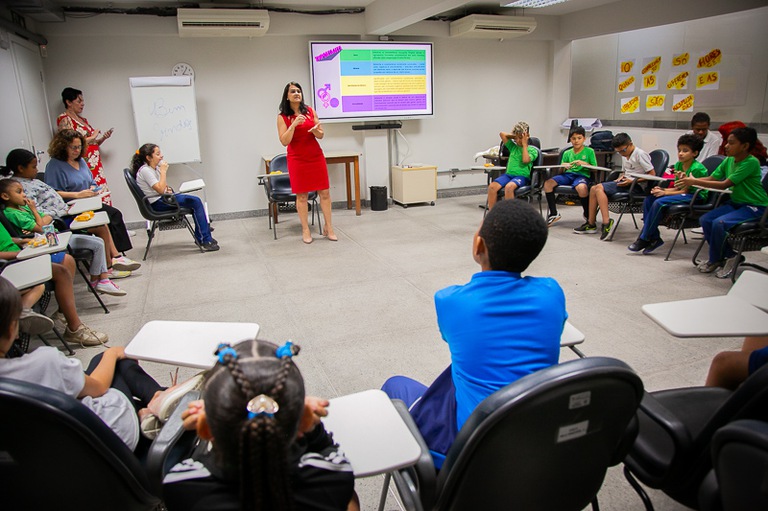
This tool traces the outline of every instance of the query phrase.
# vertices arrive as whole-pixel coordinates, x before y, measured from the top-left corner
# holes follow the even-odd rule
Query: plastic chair
[[[698,504],[698,492],[703,480],[712,467],[711,450],[713,437],[718,429],[736,420],[745,419],[768,420],[768,365],[750,375],[741,386],[734,391],[713,387],[692,387],[659,391],[645,395],[638,411],[639,433],[625,460],[625,476],[642,499],[647,510],[654,510],[651,501],[636,479],[649,487],[661,490],[676,501],[690,507],[696,508]]]
[[[677,231],[669,250],[664,260],[668,261],[679,237],[682,233],[684,244],[688,243],[685,233],[685,228],[699,227],[699,219],[701,216],[717,207],[723,199],[724,195],[720,193],[708,191],[706,202],[695,204],[701,190],[694,191],[694,195],[688,204],[675,204],[668,206],[666,214],[660,225],[664,225],[671,229],[676,229]],[[702,163],[707,169],[707,176],[711,175],[725,157],[721,155],[714,155],[705,159]]]
[[[0,421],[0,482],[4,507],[11,509],[109,509],[113,511],[155,510],[161,501],[138,458],[101,419],[77,400],[65,394],[35,384],[0,377],[0,415],[7,420]],[[73,478],[86,484],[80,488],[71,488],[69,480]]]
[[[192,215],[193,213],[191,209],[181,207],[176,203],[175,198],[172,194],[163,194],[160,199],[176,208],[168,211],[159,212],[154,210],[151,206],[147,198],[139,187],[130,169],[126,168],[124,171],[124,177],[130,191],[136,202],[140,213],[144,219],[151,223],[151,228],[147,228],[148,239],[143,259],[146,260],[150,246],[154,238],[157,228],[161,231],[181,228],[186,227],[196,242],[195,236],[195,232],[186,215]],[[202,247],[199,247],[202,253]]]
[[[654,182],[641,184],[636,177],[626,191],[619,191],[609,197],[609,211],[620,214],[606,241],[612,241],[623,216],[627,212],[631,214],[635,228],[639,228],[635,215],[642,212],[642,204]],[[649,153],[656,176],[661,176],[664,171],[668,166],[669,162],[669,154],[664,149],[656,149]]]
[[[712,442],[712,459],[713,467],[699,490],[699,506],[704,511],[762,511],[768,508],[768,423],[751,420],[743,420],[734,422],[717,431]]]
[[[618,360],[600,357],[590,357],[563,363],[531,374],[499,390],[480,403],[459,432],[439,473],[435,469],[428,449],[402,402],[395,402],[403,418],[421,445],[423,453],[416,466],[393,473],[397,488],[407,509],[430,510],[507,509],[579,511],[591,502],[596,510],[597,496],[608,467],[621,461],[634,436],[633,421],[644,390],[642,382],[629,366]]]
[[[284,174],[271,175],[260,177],[260,183],[264,188],[268,201],[268,212],[269,228],[273,230],[273,236],[276,241],[277,237],[276,230],[278,211],[278,205],[282,203],[296,203],[296,195],[291,191],[290,179],[287,166],[287,154],[281,154],[274,157],[270,162],[270,172],[280,171]],[[308,193],[308,201],[311,202],[310,208],[312,213],[311,223],[315,226],[315,216],[317,213],[319,232],[322,232],[320,214],[317,201],[317,192],[313,191]]]

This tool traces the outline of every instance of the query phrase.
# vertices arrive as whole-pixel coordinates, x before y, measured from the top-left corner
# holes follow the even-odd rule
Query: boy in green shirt
[[[581,125],[572,130],[569,137],[572,147],[564,152],[561,163],[566,170],[565,173],[555,176],[544,183],[544,190],[549,209],[547,220],[548,227],[562,218],[557,211],[554,189],[558,186],[572,186],[579,195],[585,221],[589,217],[589,185],[590,171],[582,166],[585,165],[597,166],[595,151],[590,147],[585,147],[584,143],[586,138],[585,130]]]
[[[510,153],[506,173],[502,175],[491,183],[488,188],[488,210],[492,209],[496,202],[499,190],[504,189],[505,199],[514,199],[516,189],[530,184],[530,176],[533,163],[538,157],[538,148],[528,145],[529,137],[529,125],[521,120],[513,128],[511,133],[500,132],[500,136]]]

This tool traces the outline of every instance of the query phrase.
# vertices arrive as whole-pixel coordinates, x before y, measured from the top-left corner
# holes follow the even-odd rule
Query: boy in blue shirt
[[[504,199],[515,199],[515,189],[530,184],[530,176],[533,163],[538,157],[538,148],[528,145],[530,136],[528,124],[520,120],[513,128],[511,133],[500,132],[500,136],[505,146],[510,151],[506,173],[500,176],[488,186],[488,209],[491,210],[496,203],[499,190],[504,189]]]
[[[473,257],[482,269],[467,284],[447,287],[434,294],[439,329],[450,350],[452,363],[429,387],[403,376],[389,378],[382,388],[391,398],[402,399],[407,405],[432,453],[436,466],[440,466],[457,433],[478,404],[492,393],[526,375],[558,363],[562,329],[567,318],[564,293],[554,278],[522,277],[522,273],[542,250],[547,238],[547,224],[529,204],[519,201],[503,201],[488,213],[473,241]]]

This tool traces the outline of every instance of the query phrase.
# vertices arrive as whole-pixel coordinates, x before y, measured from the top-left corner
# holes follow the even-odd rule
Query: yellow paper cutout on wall
[[[619,72],[620,74],[625,75],[631,73],[634,67],[635,61],[635,59],[628,59],[630,60],[623,61],[620,63]]]
[[[647,96],[646,101],[646,111],[663,111],[665,103],[665,94],[660,94],[656,95],[651,95]]]
[[[694,94],[684,94],[682,95],[674,95],[674,102],[672,108],[672,112],[690,112],[693,110],[694,100]]]
[[[660,68],[661,63],[662,59],[661,56],[657,56],[650,59],[644,66],[642,70],[642,74],[645,75],[649,73],[656,73]]]
[[[690,60],[690,53],[686,52],[673,56],[672,63],[673,67],[678,67],[682,66],[687,65]]]
[[[689,71],[684,71],[679,73],[673,73],[670,75],[670,79],[667,83],[667,89],[683,89],[687,87],[687,79],[689,76]]]
[[[631,76],[625,80],[618,85],[618,92],[633,92],[635,89],[635,76]]]
[[[704,67],[711,68],[715,66],[721,62],[722,54],[721,50],[716,48],[712,50],[698,59],[697,68],[702,68]]]
[[[642,85],[642,90],[658,90],[658,80],[656,74],[649,74],[645,76],[644,75]]]
[[[709,72],[698,73],[696,81],[696,88],[699,90],[715,90],[719,89],[719,73],[716,71],[707,71]]]
[[[635,113],[639,111],[639,106],[640,104],[638,95],[630,98],[623,98],[621,101],[621,113],[626,114]]]

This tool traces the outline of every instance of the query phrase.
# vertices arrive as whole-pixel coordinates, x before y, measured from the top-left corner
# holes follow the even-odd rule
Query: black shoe
[[[202,250],[206,252],[211,251],[217,251],[220,249],[219,245],[213,242],[206,242],[208,243],[197,244]]]
[[[651,253],[655,250],[663,245],[664,245],[664,241],[660,238],[658,238],[652,241],[651,241],[647,248],[644,249],[643,252],[644,255],[647,255]]]
[[[216,245],[218,245],[218,241],[212,237],[211,238],[210,244],[211,243],[212,243]]]
[[[634,252],[638,252],[647,248],[651,243],[648,241],[638,238],[635,242],[628,246],[628,250]]]

